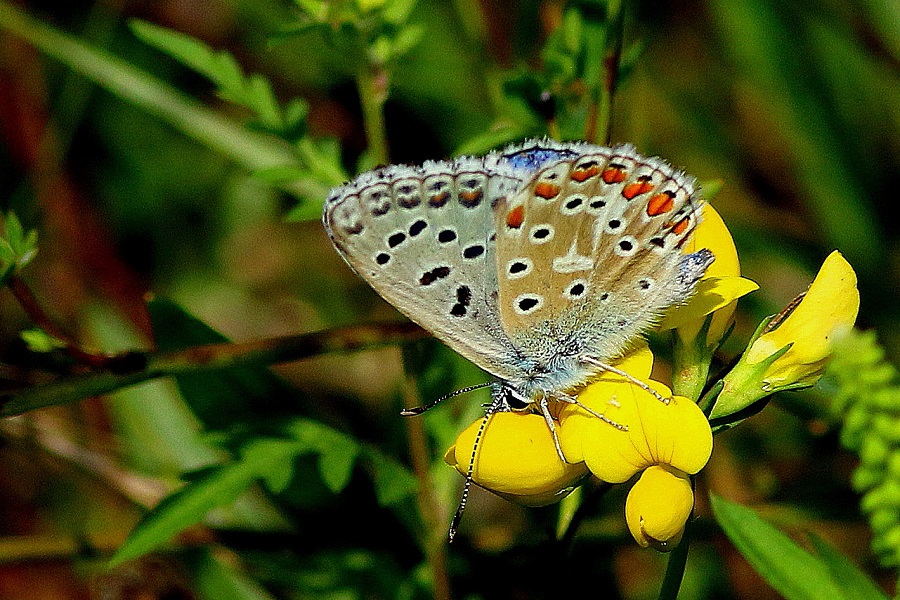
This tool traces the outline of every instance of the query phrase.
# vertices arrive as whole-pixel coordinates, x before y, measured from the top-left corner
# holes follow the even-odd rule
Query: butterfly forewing
[[[690,287],[682,283],[678,273],[683,256],[678,248],[697,222],[700,202],[693,194],[693,182],[661,161],[643,158],[627,146],[612,149],[585,145],[577,157],[561,160],[542,168],[520,192],[499,204],[496,212],[499,308],[504,328],[515,346],[547,364],[568,352],[577,352],[606,362],[618,356],[647,329],[665,308],[686,298]]]
[[[474,363],[502,379],[511,377],[505,357],[514,351],[501,326],[496,304],[496,276],[492,203],[499,197],[516,191],[524,182],[514,170],[497,163],[497,154],[481,159],[466,158],[443,162],[427,163],[421,167],[388,167],[365,174],[332,192],[325,205],[323,221],[336,247],[351,267],[391,304]]]

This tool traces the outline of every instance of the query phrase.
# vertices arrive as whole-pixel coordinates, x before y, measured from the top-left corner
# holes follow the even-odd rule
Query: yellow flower
[[[628,379],[609,373],[585,388],[578,397],[580,403],[609,419],[612,424],[589,413],[579,406],[566,405],[560,413],[560,441],[564,453],[569,461],[584,461],[593,475],[611,484],[625,482],[641,470],[653,465],[668,465],[686,473],[695,474],[704,467],[712,452],[712,434],[706,417],[695,403],[686,397],[672,396],[667,387],[655,381],[647,382],[664,398],[669,398],[668,404]]]
[[[626,522],[635,540],[643,547],[652,547],[661,551],[668,551],[674,548],[680,540],[693,507],[694,497],[689,477],[684,473],[673,468],[663,465],[648,467],[629,492],[625,508]]]
[[[550,431],[543,417],[533,413],[504,412],[493,414],[489,419],[478,445],[472,477],[473,482],[504,498],[529,506],[540,506],[556,502],[565,497],[587,473],[584,463],[573,464],[562,461],[559,457]],[[465,476],[468,472],[476,437],[483,420],[479,419],[462,432],[444,457],[445,461]]]
[[[687,398],[675,396],[662,384],[649,380],[653,361],[653,355],[645,345],[623,357],[614,366],[651,385],[668,403],[626,378],[609,372],[603,374],[579,394],[578,402],[584,406],[563,403],[558,412],[557,432],[566,461],[560,459],[551,433],[543,417],[535,413],[506,412],[493,414],[487,422],[478,445],[472,476],[473,482],[504,498],[531,506],[550,504],[563,498],[590,472],[599,479],[612,483],[622,483],[649,467],[629,496],[629,525],[639,543],[663,549],[680,534],[693,503],[692,493],[686,501],[683,485],[669,481],[673,475],[685,478],[702,470],[712,451],[712,434],[707,420],[696,404]],[[467,474],[476,438],[483,422],[480,418],[462,432],[445,456],[445,461],[463,475]],[[585,410],[584,405],[604,416],[610,423]],[[655,501],[649,498],[654,494],[661,494]],[[660,468],[665,476],[656,473]]]
[[[680,338],[685,341],[692,340],[699,334],[707,315],[714,313],[707,336],[707,346],[717,346],[730,326],[738,298],[759,288],[756,283],[740,276],[740,268],[737,251],[730,233],[718,212],[711,205],[707,204],[702,207],[702,220],[685,246],[683,252],[688,253],[707,248],[713,252],[715,260],[708,268],[704,276],[698,284],[695,293],[686,304],[677,306],[667,313],[660,326],[661,330],[676,329]]]
[[[857,279],[852,268],[839,252],[835,251],[824,262],[811,286],[801,300],[785,318],[754,340],[735,367],[724,379],[724,387],[712,412],[712,418],[732,414],[777,391],[811,386],[820,378],[831,353],[833,338],[854,325],[859,309],[859,294],[856,287]]]

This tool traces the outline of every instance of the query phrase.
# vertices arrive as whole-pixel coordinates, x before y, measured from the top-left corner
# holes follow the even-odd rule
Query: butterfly
[[[686,302],[715,255],[707,249],[685,254],[683,248],[699,221],[702,202],[694,179],[658,158],[643,157],[630,145],[607,147],[581,142],[531,140],[479,157],[464,157],[414,166],[392,165],[367,172],[331,191],[324,205],[323,222],[334,245],[346,262],[388,302],[463,356],[497,378],[489,411],[533,406],[543,414],[563,459],[548,404],[555,401],[578,402],[571,393],[605,371],[617,372],[655,394],[647,385],[610,364],[639,342],[669,307]],[[404,412],[415,415],[431,405]]]

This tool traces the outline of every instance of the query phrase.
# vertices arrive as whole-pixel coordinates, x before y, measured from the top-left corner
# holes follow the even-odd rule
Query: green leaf
[[[237,425],[256,423],[265,420],[296,416],[298,408],[296,391],[266,368],[259,366],[234,366],[212,372],[183,373],[175,376],[175,380],[186,403],[207,430],[230,430]],[[164,298],[154,298],[147,304],[155,339],[159,350],[175,350],[228,341],[226,337],[187,312],[177,304]]]
[[[0,229],[2,233],[0,237],[0,283],[4,283],[6,279],[22,269],[33,259],[37,252],[37,233],[34,229],[26,231],[15,213],[11,211],[5,215],[0,212]]]
[[[753,510],[711,494],[711,505],[716,518],[729,539],[760,575],[777,591],[789,600],[820,600],[824,598],[835,600],[846,598],[833,580],[829,568],[820,560],[799,546],[784,534],[760,518]]]
[[[392,459],[372,448],[368,448],[366,453],[377,498],[380,506],[390,506],[416,493],[418,486],[418,481],[410,471]]]
[[[291,146],[283,140],[271,135],[264,135],[237,124],[207,108],[151,75],[100,49],[89,46],[73,36],[67,35],[33,19],[4,1],[0,0],[0,27],[24,39],[49,56],[57,60],[110,92],[167,122],[186,135],[230,158],[251,171],[285,165],[302,165]],[[331,186],[321,184],[313,185],[313,181],[306,179],[283,184],[280,188],[299,197],[324,198]]]
[[[832,579],[841,591],[844,598],[848,600],[887,600],[888,596],[862,571],[845,555],[815,535],[810,532],[809,536],[815,550],[831,574]]]
[[[45,353],[61,348],[65,347],[65,343],[40,329],[29,329],[21,332],[20,337],[32,352]]]
[[[249,443],[238,461],[210,470],[203,476],[163,500],[141,520],[110,561],[111,567],[136,558],[161,546],[178,533],[202,520],[208,512],[214,508],[231,504],[254,482],[264,476],[285,461],[291,461],[300,449],[295,442],[273,439],[261,439]]]
[[[344,489],[350,479],[353,467],[360,453],[360,446],[354,439],[340,432],[320,423],[309,420],[296,420],[287,427],[288,433],[304,447],[319,454],[318,468],[323,481],[332,492],[337,493]]]
[[[185,556],[185,560],[193,574],[193,581],[199,600],[274,600],[272,596],[258,583],[237,569],[233,564],[234,560],[222,559],[213,552],[204,549],[195,555]]]

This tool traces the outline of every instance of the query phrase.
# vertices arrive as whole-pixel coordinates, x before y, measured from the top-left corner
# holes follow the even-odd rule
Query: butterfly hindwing
[[[503,378],[512,376],[502,358],[512,351],[497,314],[492,203],[500,196],[515,192],[522,184],[517,172],[498,163],[497,154],[481,158],[463,158],[452,161],[426,163],[422,167],[392,166],[367,173],[332,192],[325,205],[323,221],[336,247],[349,265],[383,297],[411,319],[430,331],[459,353],[494,375]]]

